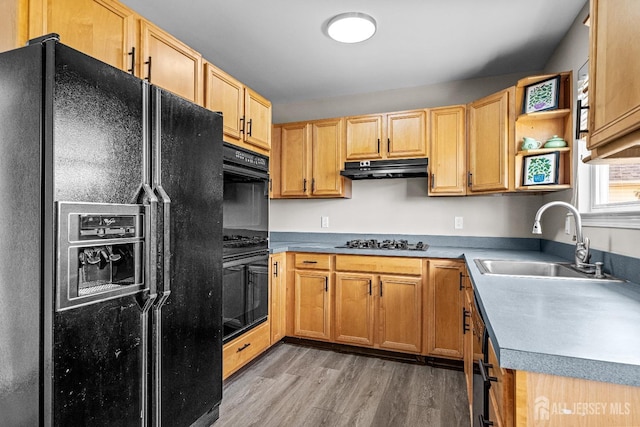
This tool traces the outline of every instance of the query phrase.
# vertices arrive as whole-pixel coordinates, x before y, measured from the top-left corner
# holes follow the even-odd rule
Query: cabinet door
[[[39,0],[29,3],[29,14],[30,38],[49,33],[56,33],[60,35],[61,42],[124,71],[129,71],[132,67],[133,56],[131,52],[135,42],[135,13],[118,2],[110,0]]]
[[[281,163],[282,159],[281,144],[281,126],[272,126],[272,135],[269,166],[270,170],[270,198],[275,199],[281,198]]]
[[[426,157],[427,153],[426,114],[425,110],[415,110],[417,111],[400,112],[387,115],[387,127],[386,156],[389,158],[407,158]]]
[[[342,167],[343,133],[343,119],[314,122],[311,124],[312,144],[311,160],[312,164],[312,172],[311,195],[316,196],[338,196],[342,195],[343,185],[343,179],[339,173]]]
[[[202,105],[203,92],[202,87],[202,59],[201,55],[156,26],[145,20],[140,20],[141,38],[140,47],[141,53],[140,76],[146,79],[151,83],[157,85],[197,104]]]
[[[303,337],[328,340],[331,338],[330,329],[330,288],[331,284],[328,272],[318,271],[307,271],[297,270],[295,273],[295,283],[294,298],[295,302],[294,311],[294,332],[296,336]]]
[[[309,137],[308,126],[305,122],[296,124],[286,125],[281,126],[280,141],[280,163],[281,167],[280,172],[280,193],[282,197],[300,196],[304,196],[308,195],[308,189],[310,185],[308,181],[307,176],[309,157],[308,141]]]
[[[469,140],[468,140],[470,184],[469,190],[473,192],[506,191],[513,187],[509,178],[513,163],[513,150],[510,146],[510,104],[513,99],[513,89],[508,89],[473,102],[468,106],[469,120]]]
[[[354,161],[372,159],[380,159],[383,157],[381,149],[381,142],[383,131],[383,115],[369,115],[365,116],[349,117],[346,120],[346,161]]]
[[[270,260],[270,306],[269,317],[271,329],[271,345],[281,340],[286,335],[286,280],[285,253],[271,255]]]
[[[429,195],[465,195],[467,182],[466,169],[466,106],[453,106],[451,107],[436,108],[430,110],[430,151],[429,155],[430,181]]]
[[[441,260],[429,260],[429,279],[427,296],[428,304],[428,319],[426,323],[430,329],[427,335],[427,353],[435,356],[443,356],[451,358],[462,359],[463,355],[463,299],[464,290],[462,282],[464,269],[464,264],[459,261]]]
[[[422,322],[422,314],[421,293],[422,281],[420,277],[380,276],[378,292],[379,336],[379,348],[409,352],[420,352],[421,348]]]
[[[368,274],[336,273],[335,298],[335,341],[343,343],[372,346],[374,342],[374,297],[373,292],[374,276]]]
[[[468,311],[468,319],[466,320],[469,325],[469,330],[466,331],[463,336],[463,352],[464,368],[469,406],[469,410],[471,415],[471,425],[473,425],[473,378],[474,350],[473,346],[474,340],[474,336],[471,329],[472,328],[471,321],[473,314],[472,301],[468,292],[464,292],[464,306],[467,313]]]
[[[221,111],[223,114],[223,124],[224,140],[233,143],[241,139],[241,121],[243,113],[244,103],[244,87],[239,81],[208,62],[205,66],[206,81],[205,96],[204,102],[205,107],[213,111]]]
[[[249,88],[245,87],[245,101],[244,105],[245,111],[245,140],[247,143],[265,150],[270,150],[270,137],[272,117],[272,110],[271,103],[263,97]]]
[[[614,2],[603,0],[591,0],[591,35],[590,69],[589,84],[589,118],[590,124],[589,129],[588,148],[592,149],[622,137],[640,128],[640,83],[637,78],[640,73],[640,44],[630,41],[638,39],[638,22],[640,22],[640,3],[636,0],[618,0]]]

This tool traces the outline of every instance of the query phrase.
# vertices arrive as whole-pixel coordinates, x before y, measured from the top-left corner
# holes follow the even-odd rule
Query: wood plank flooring
[[[254,364],[225,382],[219,420],[213,426],[309,427],[320,426],[407,426],[444,427],[469,426],[469,411],[463,372],[372,357],[343,353],[281,342]]]

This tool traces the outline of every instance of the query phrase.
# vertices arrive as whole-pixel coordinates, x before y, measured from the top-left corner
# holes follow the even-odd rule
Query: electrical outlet
[[[454,228],[457,229],[463,229],[463,217],[455,217],[454,220]]]
[[[321,227],[324,228],[328,228],[329,226],[329,217],[327,216],[322,216],[321,219]]]
[[[571,233],[571,229],[570,216],[567,215],[565,218],[565,227],[564,225],[566,235],[570,235]]]

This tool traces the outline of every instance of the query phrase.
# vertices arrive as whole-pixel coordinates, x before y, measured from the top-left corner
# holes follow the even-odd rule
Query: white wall
[[[270,223],[272,231],[396,234],[412,234],[509,237],[530,237],[535,211],[540,204],[540,197],[528,195],[505,195],[462,197],[427,197],[427,180],[420,178],[400,179],[366,180],[353,182],[353,198],[341,200],[332,199],[292,200],[273,200],[271,204]],[[459,230],[454,229],[454,216],[463,216],[464,229]],[[330,228],[321,228],[321,216],[328,216]]]

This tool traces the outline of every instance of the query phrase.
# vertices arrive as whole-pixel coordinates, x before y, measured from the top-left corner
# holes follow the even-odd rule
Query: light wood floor
[[[219,420],[212,426],[216,427],[275,426],[281,427],[346,426],[435,426],[452,427],[469,425],[469,413],[463,372],[351,354],[346,354],[292,344],[280,343],[255,363],[225,382]]]

